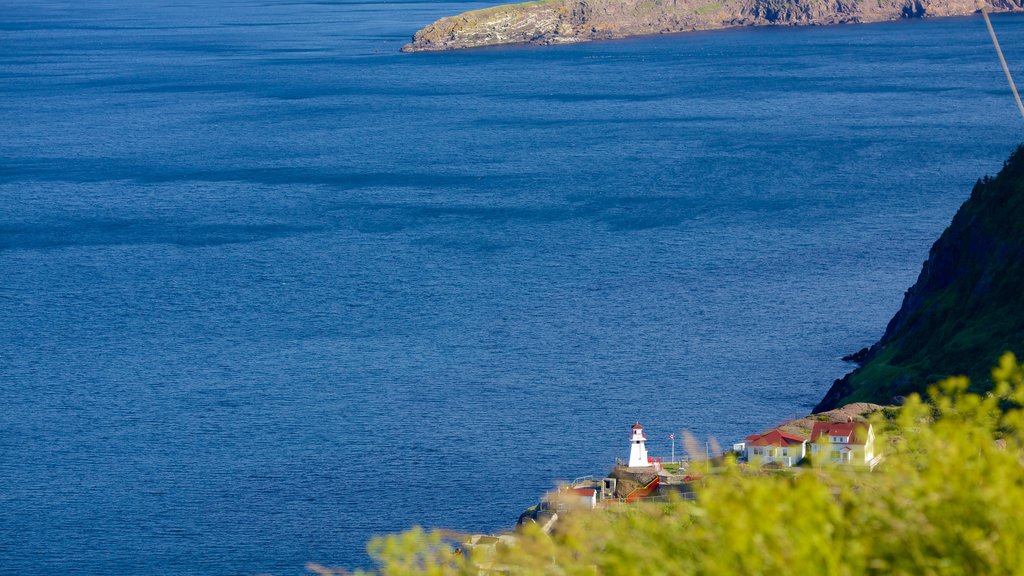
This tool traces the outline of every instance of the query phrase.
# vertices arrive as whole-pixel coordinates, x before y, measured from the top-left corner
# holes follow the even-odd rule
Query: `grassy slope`
[[[506,4],[465,12],[456,17],[463,18],[467,25],[475,25],[489,21],[496,16],[509,13],[526,12],[535,7],[547,5],[553,5],[560,4],[562,0],[536,0],[534,1],[511,4]]]
[[[989,369],[1004,351],[1024,352],[1024,191],[1024,148],[1018,148],[995,179],[987,178],[977,183],[969,200],[962,206],[951,224],[936,243],[916,285],[908,294],[903,308],[892,323],[869,361],[849,377],[854,391],[840,402],[867,401],[885,403],[894,396],[923,391],[930,384],[946,376],[964,374],[971,377],[976,390],[987,390],[991,385]]]

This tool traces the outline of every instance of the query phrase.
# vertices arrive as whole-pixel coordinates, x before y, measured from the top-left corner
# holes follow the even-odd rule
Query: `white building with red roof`
[[[871,423],[857,423],[849,421],[846,422],[814,422],[811,437],[811,449],[812,459],[830,461],[839,464],[857,465],[873,467],[877,460],[877,455],[875,451],[875,437]]]
[[[774,429],[765,433],[748,436],[745,441],[746,460],[753,465],[762,465],[775,464],[786,467],[790,467],[796,465],[806,456],[807,439],[778,429]]]
[[[576,499],[576,503],[583,508],[592,509],[597,508],[598,496],[597,488],[589,487],[577,487],[569,489],[571,493]]]

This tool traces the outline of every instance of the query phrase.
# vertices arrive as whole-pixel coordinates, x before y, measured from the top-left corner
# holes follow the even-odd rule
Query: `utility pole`
[[[998,41],[990,20],[985,0],[977,0],[977,5],[983,16],[993,44],[1013,95],[1018,108],[1024,117],[1024,105],[1018,92]]]
[[[674,433],[670,433],[670,438],[672,442],[671,457],[671,462],[674,463],[676,462],[675,457],[675,438]]]

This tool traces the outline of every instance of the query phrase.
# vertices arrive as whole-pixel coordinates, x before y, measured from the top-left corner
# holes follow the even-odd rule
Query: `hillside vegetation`
[[[704,30],[743,26],[788,25],[817,25],[873,22],[920,17],[967,15],[977,11],[975,0],[540,0],[534,2],[502,5],[443,18],[421,29],[402,50],[408,52],[442,50],[515,43],[561,43],[639,35]],[[1023,0],[986,0],[993,11],[1021,10]]]
[[[820,411],[854,401],[889,403],[895,397],[925,390],[927,384],[952,375],[966,374],[973,379],[975,391],[988,391],[993,385],[987,369],[1004,351],[1024,352],[1024,227],[1024,146],[1013,153],[997,176],[980,180],[949,226],[933,246],[916,283],[906,294],[901,308],[890,322],[883,336],[863,357],[861,367],[835,383],[815,410]]]
[[[973,575],[1024,574],[1024,516],[1018,512],[1024,504],[1024,410],[1024,374],[1015,358],[1008,353],[993,372],[994,392],[985,396],[969,393],[967,378],[952,378],[931,389],[927,403],[915,394],[890,420],[873,417],[887,460],[873,473],[834,468],[803,469],[792,473],[747,471],[730,462],[723,474],[707,477],[695,501],[674,500],[568,515],[552,536],[531,528],[505,544],[458,555],[449,535],[417,529],[376,540],[369,546],[382,574],[510,574],[621,575],[648,574],[710,575],[827,574],[835,576],[870,574]]]

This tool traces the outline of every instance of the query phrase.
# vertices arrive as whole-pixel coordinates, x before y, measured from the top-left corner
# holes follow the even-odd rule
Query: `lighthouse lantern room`
[[[643,432],[643,428],[638,422],[632,426],[631,435],[631,444],[630,455],[628,463],[628,467],[647,467],[651,465],[648,459],[648,454],[645,445],[646,437]]]

